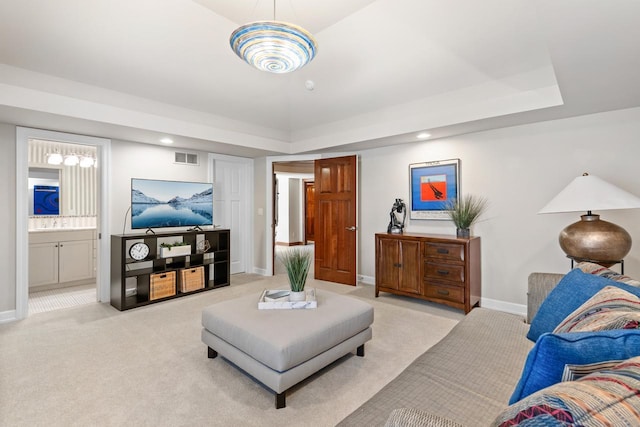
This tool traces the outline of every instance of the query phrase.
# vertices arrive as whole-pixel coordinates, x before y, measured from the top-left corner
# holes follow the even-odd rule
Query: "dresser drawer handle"
[[[437,253],[442,254],[449,254],[449,250],[444,248],[437,248]]]
[[[441,275],[448,275],[449,273],[449,271],[447,270],[437,270],[437,273]]]
[[[394,263],[394,267],[396,267],[401,268],[402,266],[402,264],[400,263]]]
[[[449,291],[445,290],[438,289],[437,293],[441,295],[449,295]]]

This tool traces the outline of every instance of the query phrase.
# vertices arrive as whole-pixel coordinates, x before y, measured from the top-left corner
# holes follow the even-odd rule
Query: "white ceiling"
[[[288,75],[275,75],[255,70],[235,56],[229,46],[229,36],[236,27],[250,21],[274,18],[272,0],[1,0],[0,5],[0,121],[57,130],[152,143],[168,135],[180,146],[246,156],[327,151],[342,151],[415,141],[416,133],[426,130],[435,138],[486,129],[640,105],[640,25],[640,0],[281,0],[276,2],[275,19],[297,23],[313,32],[319,45],[318,55],[309,66]],[[314,91],[305,90],[306,80],[314,81]]]

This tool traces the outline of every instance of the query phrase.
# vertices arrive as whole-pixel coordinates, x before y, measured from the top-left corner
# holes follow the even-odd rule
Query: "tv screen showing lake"
[[[213,225],[213,185],[209,183],[197,183],[136,179],[132,179],[132,202],[131,207],[132,217],[131,221],[133,229],[192,226],[202,226]]]

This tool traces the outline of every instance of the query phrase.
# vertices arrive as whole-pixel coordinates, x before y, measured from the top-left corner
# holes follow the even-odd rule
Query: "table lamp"
[[[559,242],[562,249],[569,258],[578,262],[589,261],[608,267],[621,262],[631,249],[632,239],[628,232],[621,227],[612,223],[601,220],[599,215],[591,213],[593,211],[640,208],[640,198],[621,189],[595,176],[586,173],[576,178],[543,208],[537,213],[587,212],[581,216],[581,220],[568,226],[562,230],[559,236]]]

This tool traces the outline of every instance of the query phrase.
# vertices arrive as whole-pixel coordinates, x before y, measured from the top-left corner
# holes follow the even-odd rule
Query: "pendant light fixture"
[[[275,20],[276,10],[276,5],[274,0],[273,15],[273,21],[258,21],[246,24],[235,30],[230,36],[230,45],[236,55],[259,70],[274,73],[286,73],[294,71],[309,63],[315,56],[317,52],[317,44],[311,33],[299,26],[292,24]]]

